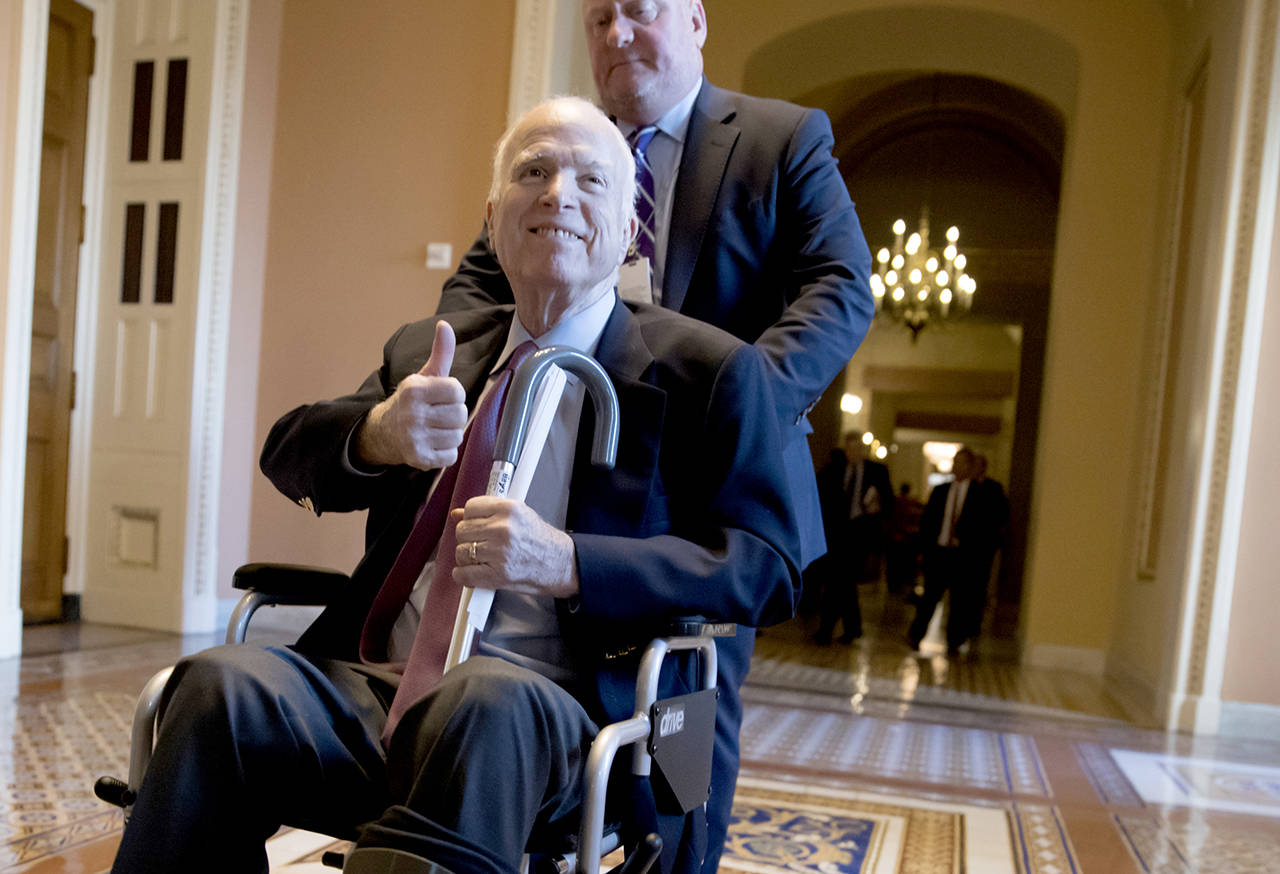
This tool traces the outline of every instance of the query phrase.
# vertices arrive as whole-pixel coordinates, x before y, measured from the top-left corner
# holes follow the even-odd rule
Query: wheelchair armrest
[[[237,569],[233,578],[233,587],[245,591],[230,616],[226,637],[227,644],[245,641],[249,621],[256,610],[262,606],[286,605],[301,606],[326,606],[349,581],[349,577],[341,572],[309,566],[269,563],[254,563],[244,565]]]
[[[282,603],[308,603],[315,605],[326,605],[339,590],[349,582],[349,576],[338,571],[316,567],[290,564],[261,562],[243,565],[234,572],[233,587],[241,590],[252,589],[269,596],[279,596]],[[306,601],[292,600],[296,598],[311,599]]]

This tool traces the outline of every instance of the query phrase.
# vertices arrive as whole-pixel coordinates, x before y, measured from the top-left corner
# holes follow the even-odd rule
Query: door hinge
[[[97,42],[96,37],[91,37],[89,42],[88,61],[88,75],[91,76],[94,74],[96,67],[96,54]]]
[[[76,406],[76,397],[78,372],[73,370],[70,376],[70,386],[69,409],[74,410]]]
[[[79,223],[78,244],[83,244],[85,239],[86,215],[86,209],[84,204],[81,204],[79,214],[80,219]]]
[[[62,575],[65,576],[69,570],[69,537],[64,535],[62,543]]]

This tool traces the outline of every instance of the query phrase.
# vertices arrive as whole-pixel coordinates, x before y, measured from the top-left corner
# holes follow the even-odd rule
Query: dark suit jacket
[[[880,509],[871,515],[878,517],[882,524],[892,513],[895,501],[888,469],[884,464],[868,459],[863,460],[864,467],[860,491],[855,497],[852,493],[857,476],[846,473],[849,462],[845,451],[837,449],[832,451],[830,460],[817,475],[824,520],[828,537],[840,536],[844,526],[850,519],[852,503],[855,499],[865,502],[867,494],[875,488]]]
[[[878,578],[881,556],[884,550],[887,523],[891,516],[895,501],[888,468],[879,462],[865,458],[859,493],[854,495],[853,490],[857,481],[856,474],[847,471],[849,460],[843,449],[832,450],[830,461],[818,472],[817,478],[825,531],[831,554],[842,567],[843,578],[860,582]],[[864,502],[872,488],[876,493],[880,509],[874,513],[866,513],[853,520],[850,515],[854,500]]]
[[[981,483],[970,481],[959,517],[955,523],[955,536],[959,550],[964,554],[978,560],[996,548],[1003,525],[1003,513],[996,504],[991,491]],[[951,482],[936,486],[931,492],[921,519],[920,534],[922,547],[925,551],[937,548],[948,496],[955,483]]]
[[[611,720],[629,717],[634,705],[634,659],[607,658],[623,643],[646,641],[665,618],[692,612],[753,627],[790,617],[799,593],[798,534],[780,464],[781,450],[760,354],[725,333],[659,307],[617,304],[603,332],[596,355],[616,387],[622,417],[616,467],[608,472],[589,466],[592,411],[586,405],[571,483],[567,525],[576,546],[581,596],[560,610],[562,630],[585,675],[597,678],[594,699],[582,702],[594,716]],[[278,421],[268,436],[261,460],[262,470],[285,495],[298,502],[308,497],[317,512],[369,509],[367,550],[343,599],[329,606],[298,642],[303,651],[355,661],[364,616],[403,542],[434,474],[400,467],[361,477],[342,464],[347,440],[364,415],[428,358],[437,317],[403,326],[385,345],[383,363],[352,396],[296,408]],[[472,407],[505,341],[514,308],[503,305],[448,316],[459,338],[452,371],[466,389]],[[721,648],[729,676],[742,676],[749,666],[733,663],[738,647]],[[739,707],[736,687],[721,690],[731,708]],[[684,690],[680,677],[668,678],[668,693]]]
[[[832,155],[833,137],[827,116],[820,111],[722,90],[705,81],[694,103],[675,190],[664,276],[664,306],[730,331],[764,352],[783,435],[785,464],[802,527],[802,558],[806,564],[824,551],[819,503],[807,436],[811,430],[806,415],[835,376],[842,371],[867,332],[874,309],[868,284],[872,261],[846,187]],[[445,283],[438,314],[511,301],[511,292],[483,230],[454,275]]]

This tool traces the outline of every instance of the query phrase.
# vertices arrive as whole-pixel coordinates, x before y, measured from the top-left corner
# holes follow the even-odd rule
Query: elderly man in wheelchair
[[[597,726],[636,717],[637,672],[645,642],[690,613],[751,627],[787,618],[798,594],[798,537],[783,473],[776,416],[759,353],[723,332],[665,309],[618,300],[618,274],[636,230],[634,164],[625,141],[606,117],[584,100],[559,97],[527,112],[498,142],[487,210],[489,230],[517,303],[406,324],[385,344],[382,364],[353,395],[296,408],[275,423],[264,448],[261,468],[286,496],[318,512],[368,509],[367,552],[342,590],[293,647],[223,646],[181,660],[160,695],[154,754],[137,791],[113,872],[267,871],[264,841],[283,823],[358,837],[345,871],[513,872],[527,847],[599,815],[598,789],[584,790],[583,777]],[[526,363],[508,392],[509,369],[532,350],[530,342],[592,354],[617,405],[616,464],[596,467],[603,413],[591,378],[569,379],[524,500],[487,489],[494,425],[504,391],[515,405]],[[661,836],[661,871],[697,872],[704,854],[707,785],[679,788],[679,773],[651,777],[619,767],[607,803],[630,846]],[[718,761],[736,762],[738,691],[749,647],[720,643]],[[644,667],[665,698],[716,679],[715,646]],[[493,606],[468,659],[445,672],[443,649],[454,642],[458,596],[492,591]],[[643,716],[643,747],[684,728],[685,710],[678,705]],[[711,803],[729,803],[735,773],[710,775]]]

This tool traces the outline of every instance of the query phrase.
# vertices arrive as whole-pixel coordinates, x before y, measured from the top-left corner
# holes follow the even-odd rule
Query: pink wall
[[[1249,449],[1248,472],[1222,694],[1222,700],[1280,706],[1280,684],[1274,674],[1280,661],[1280,557],[1280,538],[1276,537],[1277,522],[1276,495],[1280,493],[1280,457],[1275,449],[1280,445],[1280,396],[1274,388],[1280,384],[1280,222],[1277,226],[1272,247],[1272,264],[1262,331],[1258,379]]]
[[[266,254],[255,450],[279,415],[298,404],[350,392],[379,364],[382,343],[401,323],[433,312],[446,271],[424,270],[426,242],[451,241],[457,257],[481,226],[491,148],[504,127],[512,38],[513,0],[486,3],[482,15],[474,5],[443,0],[383,0],[374,4],[344,0],[284,0]],[[362,517],[328,514],[319,519],[287,502],[260,474],[254,473],[248,555],[253,559],[303,562],[350,569],[361,553]]]

